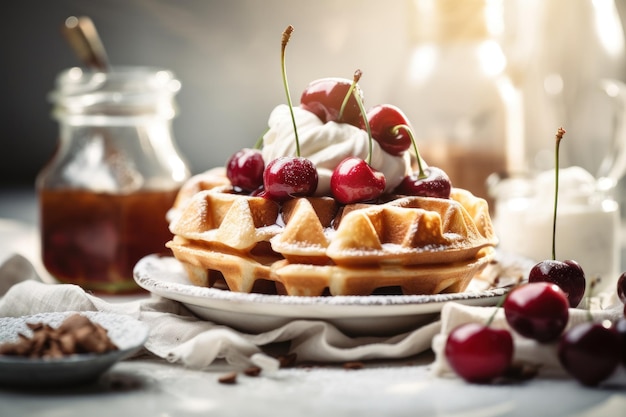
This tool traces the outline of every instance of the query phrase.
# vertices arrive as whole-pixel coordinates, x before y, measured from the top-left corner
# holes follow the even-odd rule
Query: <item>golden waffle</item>
[[[278,283],[277,292],[292,295],[304,296],[339,295],[370,295],[375,293],[408,294],[431,294],[460,292],[465,290],[472,278],[484,268],[492,259],[492,250],[485,250],[474,260],[446,264],[409,266],[382,264],[375,266],[353,266],[292,264],[286,260],[278,261],[271,266],[270,279]]]
[[[197,192],[180,200],[176,215],[169,227],[175,237],[167,245],[184,265],[192,283],[205,286],[224,286],[233,291],[248,292],[268,292],[293,295],[366,295],[392,288],[404,294],[428,294],[463,291],[471,279],[491,260],[496,242],[486,202],[463,190],[454,190],[450,200],[420,197],[400,197],[381,204],[355,204],[340,207],[333,198],[325,197],[292,199],[281,206],[271,200],[233,193],[230,186],[224,185]]]
[[[193,176],[185,182],[179,191],[172,207],[167,214],[168,221],[172,221],[179,211],[193,195],[201,191],[215,188],[221,186],[230,186],[230,182],[226,176],[224,167],[217,167]]]

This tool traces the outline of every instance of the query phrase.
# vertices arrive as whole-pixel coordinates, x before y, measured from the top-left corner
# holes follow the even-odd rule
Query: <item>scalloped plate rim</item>
[[[496,288],[487,290],[445,294],[427,295],[388,295],[312,297],[240,293],[193,285],[187,278],[181,264],[173,257],[153,254],[142,258],[137,264],[134,272],[135,280],[141,287],[154,294],[200,308],[224,309],[242,312],[258,313],[267,315],[284,316],[286,309],[292,318],[304,317],[313,318],[337,318],[337,314],[343,317],[355,317],[406,314],[427,314],[440,312],[444,303],[454,301],[476,305],[493,305],[498,297],[506,292],[507,288]]]

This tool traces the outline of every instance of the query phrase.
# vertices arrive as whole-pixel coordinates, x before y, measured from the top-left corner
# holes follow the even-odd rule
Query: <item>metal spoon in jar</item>
[[[109,70],[109,66],[107,54],[92,20],[88,17],[79,17],[71,16],[66,19],[62,28],[62,32],[68,42],[83,63],[89,68],[105,72]]]

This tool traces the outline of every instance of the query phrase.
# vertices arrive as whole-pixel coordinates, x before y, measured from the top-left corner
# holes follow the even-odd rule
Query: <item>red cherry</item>
[[[367,111],[367,117],[370,127],[372,136],[380,145],[383,150],[392,155],[401,155],[412,145],[411,137],[405,129],[401,129],[394,131],[394,127],[400,125],[409,125],[408,119],[400,109],[395,106],[387,104],[374,106]],[[364,130],[363,120],[360,125]]]
[[[574,326],[564,334],[558,348],[558,356],[561,364],[569,374],[585,386],[596,386],[610,376],[620,363],[622,358],[621,341],[616,331],[612,328],[601,323],[596,323],[589,321]]]
[[[419,172],[414,172],[410,175],[406,176],[394,191],[397,194],[441,198],[449,198],[451,190],[451,182],[447,174],[440,168],[430,166],[423,169],[425,177],[420,177]]]
[[[584,295],[586,286],[586,281],[584,272],[579,264],[572,260],[561,261],[553,260],[545,260],[536,264],[530,271],[528,281],[531,282],[549,282],[558,285],[567,295],[570,307],[574,308],[578,306]]]
[[[241,188],[242,190],[250,192],[260,187],[263,183],[263,174],[265,166],[261,151],[257,149],[244,148],[231,156],[226,163],[226,174],[233,186]]]
[[[339,163],[332,173],[330,181],[331,191],[334,197],[340,202],[344,204],[374,200],[380,196],[384,191],[386,183],[384,174],[375,170],[362,159],[355,157],[347,157]]]
[[[537,282],[519,286],[510,291],[503,304],[506,319],[508,323],[516,332],[525,337],[536,340],[542,343],[553,341],[560,337],[568,322],[569,316],[569,303],[565,294],[557,285],[545,282]]]
[[[477,323],[467,323],[454,328],[448,336],[445,347],[445,357],[455,373],[467,381],[474,383],[487,383],[503,375],[511,365],[513,354],[513,340],[510,332],[504,329],[496,329]]]
[[[622,303],[626,304],[626,272],[623,272],[618,279],[617,284],[617,294]]]
[[[315,166],[310,160],[300,157],[281,157],[271,161],[267,166],[263,174],[263,179],[265,194],[271,199],[278,201],[283,201],[291,197],[304,196],[312,195],[316,190],[318,182],[318,175]]]
[[[351,80],[340,78],[323,78],[311,82],[305,89],[302,94],[300,100],[301,107],[317,115],[324,124],[331,121],[344,123],[348,123],[355,126],[360,127],[362,119],[362,115],[356,99],[353,95],[349,98],[340,121],[339,115],[342,104],[352,84]],[[362,100],[362,93],[357,84],[353,93],[359,94]]]

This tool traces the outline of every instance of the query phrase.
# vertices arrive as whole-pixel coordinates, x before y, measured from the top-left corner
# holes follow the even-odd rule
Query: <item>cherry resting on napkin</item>
[[[445,344],[445,356],[453,370],[467,382],[478,383],[488,383],[504,374],[511,365],[513,354],[513,340],[509,331],[504,329],[495,329],[489,326],[492,317],[487,324],[473,323],[462,324],[451,331]]]
[[[546,282],[536,282],[519,286],[511,290],[507,295],[503,307],[508,324],[518,333],[522,336],[536,340],[542,343],[554,341],[559,338],[568,323],[569,315],[569,304],[566,294],[557,285]]]
[[[620,337],[610,323],[604,322],[598,323],[590,320],[572,327],[562,337],[558,347],[558,356],[561,364],[571,376],[584,385],[589,386],[596,386],[609,377],[621,362],[622,348]]]

